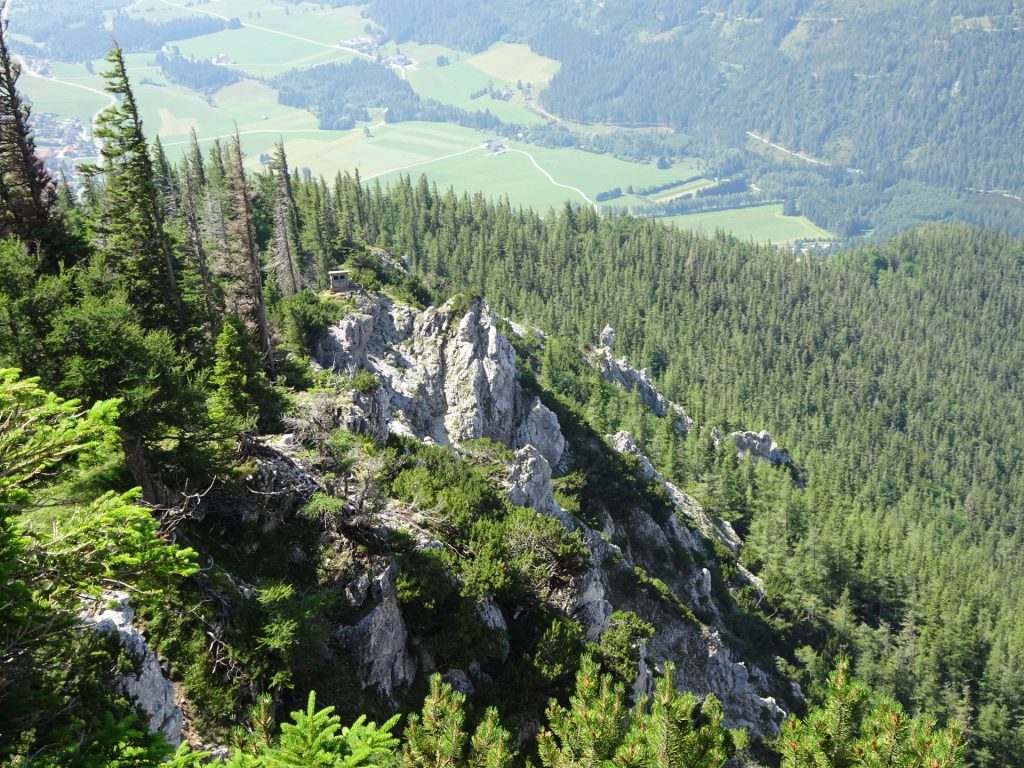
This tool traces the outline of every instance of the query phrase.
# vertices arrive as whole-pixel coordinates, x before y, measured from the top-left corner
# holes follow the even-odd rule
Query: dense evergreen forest
[[[706,237],[627,217],[600,217],[589,208],[534,213],[406,180],[389,190],[341,173],[331,184],[293,171],[280,144],[265,172],[247,176],[238,136],[202,151],[197,141],[177,166],[146,140],[120,48],[110,53],[107,87],[119,100],[99,117],[104,163],[89,169],[82,199],[48,176],[36,157],[15,63],[0,39],[0,364],[0,548],[3,675],[0,679],[0,759],[15,765],[158,765],[170,752],[108,680],[133,663],[102,633],[80,631],[83,594],[97,598],[114,586],[129,590],[150,638],[172,663],[199,732],[231,747],[226,766],[507,766],[516,765],[722,766],[733,756],[789,765],[1001,766],[1024,763],[1024,554],[1020,533],[1024,245],[1006,235],[954,225],[921,228],[882,244],[822,261],[720,236]],[[375,388],[372,374],[339,380],[308,365],[312,343],[352,307],[322,295],[328,271],[342,262],[360,285],[413,305],[463,306],[482,294],[499,313],[548,332],[520,342],[523,374],[557,411],[567,430],[590,435],[593,445],[557,483],[564,502],[586,516],[588,504],[624,498],[665,510],[626,462],[609,459],[600,436],[628,428],[662,471],[747,538],[738,557],[715,551],[714,582],[731,605],[729,635],[761,664],[802,683],[811,700],[805,714],[788,720],[777,743],[746,747],[743,735],[725,729],[718,701],[675,692],[668,668],[649,702],[629,700],[640,645],[657,629],[626,613],[595,643],[542,598],[586,560],[577,535],[505,499],[491,484],[502,451],[485,444],[461,453],[396,437],[384,446],[341,429],[320,434],[309,416],[317,394]],[[508,657],[474,708],[440,679],[409,692],[401,727],[337,668],[323,666],[330,623],[346,616],[317,564],[289,579],[287,536],[337,543],[343,529],[359,539],[358,554],[384,549],[402,565],[397,595],[434,655],[484,657],[493,640],[473,614],[482,594],[522,607]],[[338,491],[315,495],[267,535],[279,548],[257,558],[221,528],[162,498],[173,487],[197,504],[208,487],[227,505],[255,477],[254,437],[282,430],[290,418],[311,433],[308,452]],[[647,367],[664,391],[687,408],[698,424],[683,436],[587,367],[583,354],[608,322],[618,330],[618,352]],[[380,537],[345,511],[393,498],[446,511],[442,535],[452,549],[426,550]],[[805,482],[737,458],[713,433],[750,425],[771,429],[807,474]],[[727,586],[740,564],[765,580],[764,600]],[[182,748],[170,765],[196,766],[208,756]],[[389,264],[375,246],[408,261],[411,275]],[[664,592],[664,584],[641,572],[639,587]],[[350,711],[364,705],[381,726]]]

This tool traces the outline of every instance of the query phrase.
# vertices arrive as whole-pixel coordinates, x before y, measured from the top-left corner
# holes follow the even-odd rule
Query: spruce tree
[[[184,220],[187,252],[200,277],[202,289],[202,299],[206,314],[207,322],[212,322],[216,315],[216,293],[200,221],[199,204],[197,197],[199,185],[195,167],[191,164],[187,164],[180,170],[179,183],[182,191],[181,200],[181,215]]]
[[[229,192],[234,215],[229,225],[229,239],[239,251],[231,261],[230,272],[246,290],[240,298],[243,302],[248,299],[246,315],[255,326],[260,348],[269,371],[273,373],[275,368],[270,336],[270,330],[264,299],[262,265],[257,248],[254,228],[252,202],[244,165],[244,156],[242,152],[240,137],[237,128],[232,139],[227,167]]]
[[[97,119],[96,134],[103,142],[101,154],[103,166],[90,168],[89,173],[102,174],[105,182],[105,200],[102,246],[114,272],[126,284],[130,299],[150,325],[176,324],[181,321],[181,302],[170,241],[163,228],[163,214],[152,161],[148,149],[137,104],[129,81],[122,49],[115,47],[106,58],[112,69],[104,73],[107,91],[117,97],[118,103],[101,112]]]
[[[272,216],[273,224],[271,269],[282,294],[287,297],[294,295],[307,285],[307,277],[303,271],[304,259],[300,241],[301,227],[294,192],[283,141],[276,145],[271,164],[271,170],[276,181],[276,192]]]
[[[6,0],[0,3],[0,236],[17,235],[35,251],[41,250],[46,242],[58,234],[51,225],[51,214],[56,197],[56,185],[37,154],[30,124],[30,108],[21,97],[17,85],[21,69],[14,60],[8,45],[8,23],[6,19]],[[51,259],[48,267],[55,268],[56,262]]]

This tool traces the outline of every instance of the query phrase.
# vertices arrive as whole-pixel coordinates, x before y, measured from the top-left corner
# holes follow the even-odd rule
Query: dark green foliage
[[[641,648],[645,646],[654,635],[655,628],[632,612],[616,611],[608,618],[608,627],[602,634],[596,649],[596,654],[601,663],[603,670],[616,680],[626,685],[632,685],[638,674]]]
[[[304,290],[279,302],[276,310],[288,344],[303,355],[311,355],[316,343],[328,325],[340,319],[344,313],[344,306],[332,299],[322,297],[310,290]]]
[[[193,59],[176,53],[169,55],[161,51],[156,58],[156,62],[168,80],[196,91],[210,95],[227,86],[239,81],[243,75],[236,70],[204,60]]]
[[[289,72],[274,81],[279,90],[279,100],[284,105],[311,110],[316,114],[322,129],[345,130],[353,128],[356,122],[370,120],[367,108],[380,107],[399,110],[401,101],[414,102],[420,101],[409,83],[385,66],[359,59],[350,62],[326,64],[296,72]]]
[[[112,69],[105,73],[106,90],[119,99],[118,103],[101,112],[96,121],[96,136],[103,141],[103,167],[90,169],[90,174],[101,174],[104,182],[104,214],[99,224],[104,254],[133,302],[144,314],[145,323],[150,326],[175,319],[180,322],[181,297],[178,288],[176,270],[169,240],[163,229],[163,220],[154,171],[139,112],[129,81],[122,50],[116,47],[106,58]]]
[[[260,358],[248,330],[237,316],[229,315],[225,319],[215,346],[215,362],[209,378],[209,385],[212,391],[209,402],[210,416],[216,427],[232,434],[252,428],[262,416],[262,424],[274,424],[283,406],[283,398],[268,382],[263,372]]]

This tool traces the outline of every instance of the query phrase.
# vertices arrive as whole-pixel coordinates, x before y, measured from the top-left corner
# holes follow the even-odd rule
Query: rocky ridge
[[[421,312],[386,297],[357,295],[357,309],[330,328],[314,352],[317,365],[345,374],[365,370],[375,375],[379,383],[373,394],[355,399],[345,419],[365,425],[365,429],[382,439],[392,432],[439,444],[450,444],[486,437],[513,448],[532,444],[552,466],[559,463],[566,443],[554,415],[536,398],[527,398],[519,384],[515,351],[507,339],[499,333],[495,316],[482,300],[471,300],[463,313],[453,300],[441,307],[431,307]]]
[[[660,418],[672,417],[678,430],[684,434],[693,426],[693,420],[682,407],[668,399],[657,389],[647,369],[638,370],[624,358],[615,358],[613,351],[617,333],[610,326],[606,326],[600,336],[600,345],[586,357],[603,379],[620,387],[627,392],[636,392],[642,404],[651,410],[654,415]]]
[[[711,619],[709,626],[684,616],[643,595],[627,600],[615,594],[613,579],[659,558],[656,552],[682,549],[705,556],[705,539],[714,540],[736,552],[741,542],[729,525],[705,514],[698,503],[659,475],[626,432],[609,439],[616,450],[639,458],[642,479],[661,484],[679,514],[659,523],[642,509],[631,510],[624,523],[604,513],[600,530],[593,530],[558,505],[551,486],[552,469],[566,453],[566,442],[555,414],[536,398],[526,396],[518,380],[515,351],[500,331],[486,303],[476,300],[461,308],[456,302],[419,311],[382,296],[358,295],[357,309],[328,330],[316,351],[316,363],[339,373],[372,372],[379,383],[372,393],[355,394],[341,408],[340,423],[356,425],[381,438],[392,432],[439,444],[455,444],[485,436],[516,451],[508,471],[506,486],[510,501],[556,519],[568,530],[580,532],[591,554],[592,568],[575,580],[563,600],[570,613],[580,620],[590,640],[599,638],[615,608],[634,611],[658,628],[647,649],[635,687],[639,693],[651,684],[650,670],[669,660],[677,664],[679,685],[700,692],[714,692],[724,703],[730,724],[764,736],[775,733],[785,714],[771,694],[776,685],[759,669],[736,659],[714,626],[720,611],[711,592],[711,574],[705,567],[676,577],[669,586],[680,599]],[[394,592],[394,569],[390,563],[367,577],[360,596],[375,606],[357,625],[340,629],[337,637],[353,654],[362,682],[389,698],[419,672],[431,672],[430,659],[416,659]],[[692,425],[691,418],[656,391],[646,372],[638,372],[622,360],[612,367],[637,387],[663,415],[672,415],[684,430]],[[506,627],[508,620],[495,603],[480,608],[491,627]],[[622,550],[612,539],[644,540],[645,547]],[[464,670],[450,670],[446,674],[462,682]],[[678,521],[691,519],[695,531]],[[612,359],[608,345],[601,359]]]

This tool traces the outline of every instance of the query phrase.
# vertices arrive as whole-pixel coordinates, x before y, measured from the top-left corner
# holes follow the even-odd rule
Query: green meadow
[[[415,179],[422,173],[440,188],[507,198],[514,204],[540,209],[559,208],[567,199],[579,204],[594,204],[599,193],[655,186],[703,174],[703,163],[697,158],[682,159],[667,169],[570,148],[544,148],[449,124],[416,122],[387,124],[380,109],[371,110],[372,120],[349,131],[321,131],[311,112],[283,106],[266,80],[287,71],[335,61],[348,61],[360,54],[340,47],[341,42],[369,34],[373,24],[361,15],[365,6],[330,7],[317,3],[270,0],[216,0],[188,5],[182,0],[144,0],[129,7],[128,13],[157,22],[196,14],[240,21],[243,26],[173,43],[186,55],[206,59],[226,55],[231,66],[252,76],[208,96],[168,82],[155,64],[155,52],[127,54],[146,131],[160,137],[172,158],[184,151],[194,129],[204,147],[239,130],[251,169],[260,167],[260,155],[269,152],[277,141],[284,139],[292,166],[330,178],[340,171],[358,172],[368,182],[390,183],[407,174]],[[414,62],[398,71],[421,96],[472,111],[488,110],[507,123],[530,125],[547,121],[538,105],[539,95],[561,65],[521,45],[501,43],[475,55],[437,45],[411,42],[381,46],[381,55],[405,54]],[[108,102],[100,75],[106,64],[98,60],[90,65],[50,61],[48,79],[26,76],[22,83],[36,110],[79,117],[86,122]],[[674,224],[707,230],[728,229],[743,237],[782,242],[800,238],[827,238],[828,234],[802,217],[782,217],[780,204],[673,217]],[[629,193],[597,205],[601,210],[638,210],[651,202],[667,202],[713,184],[702,178],[645,197]],[[503,101],[470,95],[486,87],[511,87],[513,98]],[[482,145],[489,139],[501,141],[506,150],[495,154]],[[602,131],[603,126],[577,126],[584,132]],[[533,86],[532,99],[518,84]]]
[[[830,239],[832,235],[803,216],[783,216],[781,204],[767,204],[744,208],[688,214],[671,217],[662,220],[681,228],[713,233],[717,230],[727,231],[742,239],[752,238],[756,241],[769,241],[780,244],[800,239]]]

